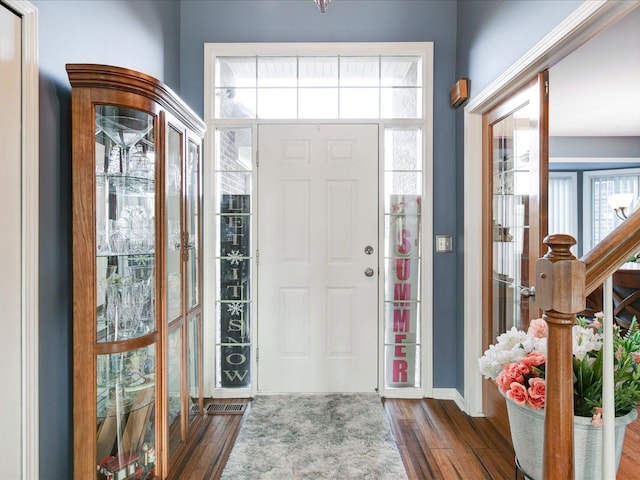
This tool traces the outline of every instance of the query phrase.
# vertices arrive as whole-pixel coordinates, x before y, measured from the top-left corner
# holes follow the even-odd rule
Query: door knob
[[[364,250],[365,254],[370,255],[372,254],[374,250],[372,246],[368,245],[369,246],[366,246]]]
[[[374,275],[374,270],[372,268],[368,267],[364,270],[364,272],[365,276],[370,277]]]
[[[535,297],[535,286],[531,286],[533,287],[526,287],[521,289],[520,293],[522,297],[526,298],[531,297]]]

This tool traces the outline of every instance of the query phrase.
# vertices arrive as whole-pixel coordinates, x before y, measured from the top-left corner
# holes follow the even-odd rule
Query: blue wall
[[[330,4],[326,14],[322,15],[312,0],[242,0],[220,0],[213,2],[183,0],[181,4],[181,39],[180,43],[181,77],[181,95],[198,113],[203,114],[203,44],[209,42],[408,42],[434,41],[435,63],[434,97],[434,234],[456,234],[456,221],[451,212],[457,201],[455,189],[455,145],[454,112],[448,105],[448,93],[455,80],[456,1],[380,0],[369,2],[357,0],[336,0]],[[434,255],[434,306],[434,387],[456,387],[456,368],[461,356],[460,337],[456,337],[455,326],[457,322],[459,296],[455,293],[456,277],[456,259],[454,254]]]
[[[458,0],[457,53],[457,73],[459,77],[467,77],[471,79],[470,94],[471,98],[480,92],[518,60],[583,3],[582,0],[486,0],[482,1],[472,0]]]
[[[39,364],[40,374],[40,471],[42,480],[68,480],[72,478],[72,306],[71,223],[71,147],[70,88],[65,69],[65,63],[98,63],[113,64],[143,71],[163,80],[174,89],[179,89],[178,29],[179,5],[177,1],[138,0],[134,2],[93,1],[87,2],[34,0],[39,13],[40,95],[40,236]]]

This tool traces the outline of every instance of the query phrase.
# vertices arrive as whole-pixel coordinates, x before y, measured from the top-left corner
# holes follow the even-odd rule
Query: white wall
[[[22,283],[21,262],[21,76],[21,18],[3,6],[0,6],[0,103],[2,111],[0,118],[0,208],[0,332],[0,365],[2,369],[0,394],[2,398],[0,412],[0,479],[17,479],[21,477],[21,449],[22,445],[21,422],[21,400],[22,396],[21,373],[21,287]]]

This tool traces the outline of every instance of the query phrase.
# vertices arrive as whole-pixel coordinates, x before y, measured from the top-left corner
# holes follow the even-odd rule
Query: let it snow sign
[[[221,360],[221,387],[245,387],[250,385],[250,288],[250,195],[226,195],[221,197],[220,234],[220,276]]]

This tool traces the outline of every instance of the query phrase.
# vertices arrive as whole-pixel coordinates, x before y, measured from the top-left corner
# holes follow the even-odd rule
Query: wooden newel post
[[[547,480],[565,479],[574,479],[573,446],[573,380],[572,357],[572,327],[575,321],[575,314],[585,309],[585,264],[576,258],[570,251],[571,246],[575,245],[575,239],[568,235],[548,235],[544,240],[549,249],[546,255],[536,262],[536,303],[542,311],[548,327],[546,375],[545,429],[543,461],[543,478]]]

